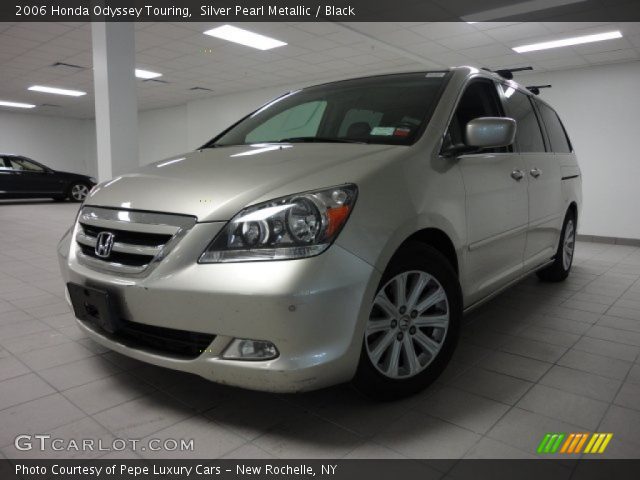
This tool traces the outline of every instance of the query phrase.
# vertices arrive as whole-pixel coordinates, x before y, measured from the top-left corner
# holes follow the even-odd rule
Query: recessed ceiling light
[[[81,96],[86,95],[86,92],[82,91],[65,89],[53,87],[35,85],[28,88],[28,90],[54,94],[64,95],[71,96]]]
[[[525,45],[512,48],[518,53],[524,53],[534,51],[584,44],[613,39],[621,38],[623,34],[619,31],[612,31],[612,32],[574,37],[551,41]]]
[[[17,102],[5,101],[0,100],[0,106],[7,107],[20,108],[24,108],[28,109],[33,108],[37,105],[31,104]]]
[[[139,69],[135,69],[135,75],[137,78],[148,79],[156,78],[162,76],[162,74],[160,73],[145,70]]]
[[[243,45],[261,50],[267,50],[286,45],[287,43],[269,37],[236,27],[229,25],[224,25],[204,32],[204,34]]]

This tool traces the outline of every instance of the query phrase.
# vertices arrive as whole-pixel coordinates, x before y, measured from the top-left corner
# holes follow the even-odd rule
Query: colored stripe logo
[[[582,432],[578,433],[548,433],[544,436],[537,449],[537,454],[577,454],[581,453],[590,454],[602,454],[606,449],[613,436],[613,433],[586,433]]]

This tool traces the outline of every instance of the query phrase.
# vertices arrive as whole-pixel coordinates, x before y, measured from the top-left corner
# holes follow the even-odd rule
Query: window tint
[[[471,120],[481,117],[503,117],[494,83],[489,81],[473,81],[466,89],[457,107],[449,127],[449,134],[452,145],[464,143],[464,133],[467,125]],[[501,148],[483,149],[483,152],[502,152],[509,151],[511,147],[499,147]]]
[[[538,107],[542,117],[551,145],[552,150],[557,153],[571,153],[571,145],[561,122],[554,110],[541,102],[537,102]]]
[[[541,128],[529,96],[518,91],[507,85],[502,85],[504,95],[503,100],[505,107],[506,115],[517,121],[516,137],[516,141],[519,151],[524,153],[531,152],[545,152],[545,147]]]
[[[27,171],[42,172],[43,168],[35,164],[24,159],[16,158],[8,158],[11,169],[16,170]]]
[[[315,136],[327,104],[325,101],[313,101],[298,105],[283,111],[248,133],[245,139],[246,143],[258,143],[270,141],[277,137],[284,138]]]

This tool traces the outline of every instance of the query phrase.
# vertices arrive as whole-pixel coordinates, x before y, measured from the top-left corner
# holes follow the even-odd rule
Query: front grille
[[[127,254],[113,251],[109,257],[109,262],[134,267],[146,267],[153,260],[153,256],[147,255]],[[91,247],[86,245],[80,244],[79,246],[82,253],[86,256],[100,260],[102,260],[95,254],[95,247]]]
[[[109,333],[92,324],[82,321],[87,325],[101,334],[131,348],[187,359],[193,359],[198,357],[208,348],[215,338],[215,335],[148,325],[120,319],[118,328],[115,333]]]
[[[105,208],[88,206],[84,207],[79,217],[75,238],[78,246],[77,252],[80,261],[89,267],[125,275],[145,275],[150,271],[150,267],[164,258],[175,245],[195,223],[195,217],[167,214]],[[98,235],[104,231],[112,235],[111,249],[106,257],[98,255]]]

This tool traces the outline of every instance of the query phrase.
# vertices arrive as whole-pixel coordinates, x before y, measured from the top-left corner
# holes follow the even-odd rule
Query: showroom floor
[[[640,247],[579,242],[572,276],[563,284],[541,284],[532,276],[466,318],[462,341],[451,365],[436,385],[416,397],[398,403],[371,403],[344,386],[302,395],[272,395],[219,386],[190,375],[149,366],[108,351],[81,335],[65,302],[55,255],[55,245],[74,217],[77,205],[48,202],[0,202],[0,450],[5,457],[44,456],[39,452],[20,452],[12,445],[17,434],[51,433],[52,437],[81,439],[146,438],[194,439],[195,451],[188,455],[211,458],[325,458],[527,458],[533,456],[538,444],[546,432],[613,432],[613,439],[604,456],[640,458]],[[47,456],[72,456],[74,452],[49,452]],[[131,452],[106,454],[111,457],[136,456]]]

